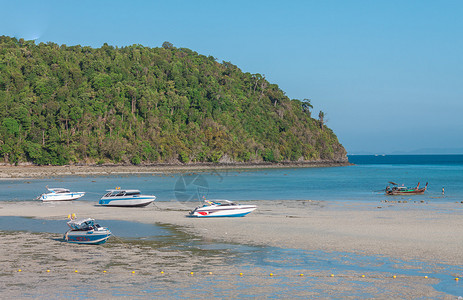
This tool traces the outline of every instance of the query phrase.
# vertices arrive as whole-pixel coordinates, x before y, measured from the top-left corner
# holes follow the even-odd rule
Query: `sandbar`
[[[304,200],[258,201],[245,201],[258,205],[258,210],[242,218],[193,218],[187,217],[189,211],[198,204],[194,202],[159,202],[143,208],[125,208],[101,207],[90,201],[78,201],[49,203],[33,202],[3,202],[0,208],[0,216],[20,216],[44,219],[63,219],[71,213],[100,220],[109,219],[151,223],[170,224],[180,226],[186,231],[206,238],[246,244],[272,246],[285,248],[362,253],[372,255],[383,255],[403,259],[418,259],[424,261],[439,262],[463,266],[463,251],[457,251],[463,248],[463,240],[459,229],[463,227],[463,203],[410,203],[345,202]]]

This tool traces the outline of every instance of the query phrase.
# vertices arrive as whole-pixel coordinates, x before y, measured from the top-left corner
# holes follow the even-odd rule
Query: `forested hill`
[[[310,101],[290,100],[276,84],[269,83],[262,75],[245,73],[229,62],[218,63],[214,57],[201,55],[189,49],[177,48],[166,41],[159,49],[135,45],[121,48],[105,45],[97,49],[89,47],[58,45],[52,42],[36,44],[32,41],[0,36],[0,162],[13,163],[31,162],[42,165],[121,163],[146,164],[160,163],[296,161],[331,160],[341,161],[346,159],[346,152],[335,135],[323,122],[323,114],[315,113],[316,119],[312,118]]]

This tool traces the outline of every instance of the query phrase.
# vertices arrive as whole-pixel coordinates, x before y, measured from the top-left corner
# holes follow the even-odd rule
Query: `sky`
[[[241,0],[203,1],[184,0],[118,1],[95,0],[67,1],[0,1],[3,12],[0,21],[0,34],[39,42],[100,47],[105,43],[120,47],[135,44],[159,48],[165,40],[177,47],[187,48],[207,56],[211,55],[221,61],[231,62],[245,72],[264,74],[269,82],[276,84],[292,99],[310,99],[314,107],[314,117],[321,109],[325,114],[327,123],[350,154],[386,154],[430,151],[434,153],[463,153],[463,1],[439,0],[394,0],[336,1],[332,0],[280,1]]]

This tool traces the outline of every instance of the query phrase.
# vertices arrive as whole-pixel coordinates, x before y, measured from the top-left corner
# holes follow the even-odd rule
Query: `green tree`
[[[324,125],[325,121],[325,113],[322,111],[320,111],[319,114],[319,122],[321,130],[323,130]]]
[[[302,105],[301,103],[302,111],[305,113],[310,117],[311,117],[311,111],[309,110],[313,109],[313,105],[311,104],[311,100],[306,98],[302,100]]]
[[[16,135],[18,134],[20,130],[20,126],[16,120],[12,118],[4,118],[2,122],[3,127],[5,128],[8,134],[12,135]]]
[[[311,160],[320,158],[343,159],[346,152],[332,131],[325,126],[326,118],[323,113],[316,119],[311,118],[312,104],[310,100],[290,100],[276,84],[268,82],[264,75],[245,73],[230,62],[219,62],[212,56],[206,56],[185,48],[177,48],[167,41],[159,49],[135,45],[119,48],[105,44],[100,48],[39,43],[0,36],[0,156],[5,162],[13,163],[29,161],[39,164],[94,163],[122,163],[211,162],[230,161],[245,162]]]

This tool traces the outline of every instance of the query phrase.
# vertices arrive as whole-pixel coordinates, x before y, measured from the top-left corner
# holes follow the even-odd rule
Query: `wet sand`
[[[437,279],[414,276],[391,278],[391,274],[369,272],[360,274],[352,271],[332,277],[328,274],[307,269],[289,271],[282,268],[272,270],[274,275],[270,276],[268,270],[238,262],[232,265],[220,263],[223,258],[220,254],[207,256],[185,251],[167,251],[154,245],[121,243],[116,240],[111,240],[101,246],[73,245],[59,241],[58,235],[23,233],[0,233],[1,242],[0,253],[3,258],[0,263],[0,285],[2,298],[15,299],[85,299],[89,298],[104,299],[122,298],[127,299],[175,299],[179,298],[202,299],[215,297],[221,299],[236,299],[252,297],[257,299],[280,298],[299,299],[326,298],[388,298],[429,298],[452,299],[456,298],[437,291],[430,285],[438,283]]]
[[[20,216],[44,219],[63,219],[73,212],[82,217],[90,216],[98,220],[109,219],[140,222],[149,224],[160,223],[180,226],[187,232],[215,240],[247,244],[299,249],[362,253],[370,255],[383,255],[403,259],[418,259],[422,261],[439,262],[463,266],[463,251],[457,251],[463,248],[463,241],[460,230],[463,226],[463,203],[377,203],[283,200],[285,201],[248,201],[258,205],[258,209],[244,218],[194,218],[186,217],[189,211],[198,204],[194,202],[159,202],[143,208],[118,208],[97,206],[94,202],[80,201],[45,203],[38,202],[5,202],[1,204],[0,216]]]
[[[237,243],[295,249],[318,250],[383,256],[408,261],[416,260],[433,264],[447,264],[463,267],[463,240],[459,229],[463,228],[463,205],[459,203],[380,203],[308,201],[250,201],[260,208],[244,218],[220,218],[202,219],[185,217],[195,203],[159,202],[144,208],[115,208],[95,206],[93,202],[81,201],[54,203],[26,202],[5,202],[1,204],[0,216],[20,216],[44,219],[64,220],[68,214],[76,213],[78,217],[92,217],[98,220],[120,220],[175,225],[188,234],[213,242]],[[284,283],[294,287],[288,289],[294,297],[341,297],[358,293],[359,297],[388,297],[411,298],[421,297],[454,298],[434,290],[431,285],[438,279],[406,278],[395,281],[390,280],[391,274],[367,274],[366,278],[359,279],[360,275],[353,270],[347,279],[334,278],[306,269],[299,272],[306,273],[304,279],[298,278],[294,272],[283,269],[277,270],[279,277],[268,278],[266,272],[242,262],[226,266],[220,263],[221,256],[199,256],[181,251],[167,251],[140,244],[129,247],[115,238],[102,246],[71,245],[60,241],[61,235],[23,233],[2,233],[1,238],[0,254],[8,260],[2,260],[1,267],[6,282],[0,283],[14,296],[25,297],[23,286],[41,290],[43,296],[55,295],[46,288],[56,280],[71,290],[75,278],[80,278],[87,287],[95,283],[89,279],[87,284],[83,274],[91,274],[98,283],[98,290],[84,295],[114,296],[118,286],[129,295],[136,295],[149,298],[165,296],[203,298],[212,287],[205,287],[205,280],[217,288],[219,297],[235,298],[253,294],[263,298],[273,295],[289,296],[280,290],[279,285]],[[196,297],[186,292],[202,288],[206,293]],[[148,287],[150,280],[160,280],[165,284],[161,287],[153,283],[153,292]],[[45,268],[53,268],[57,274],[53,280],[40,280],[51,277]],[[244,269],[255,275],[244,278],[237,275]],[[111,276],[99,278],[105,268],[110,269]],[[134,279],[132,269],[143,278]],[[77,274],[73,274],[73,269],[83,269]],[[195,270],[195,277],[190,275],[191,270]],[[224,286],[215,286],[223,281]],[[17,272],[18,267],[26,270]],[[140,287],[147,293],[141,294]]]

